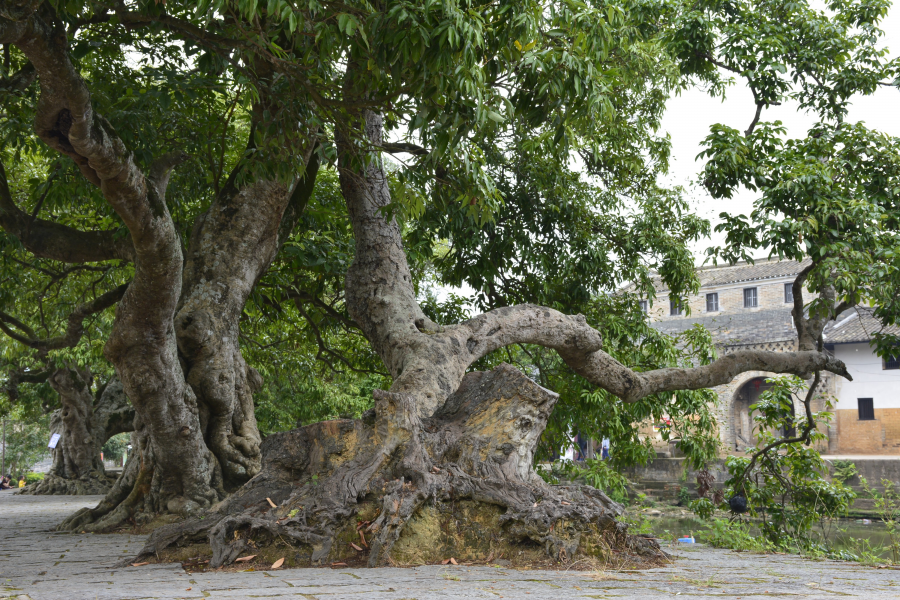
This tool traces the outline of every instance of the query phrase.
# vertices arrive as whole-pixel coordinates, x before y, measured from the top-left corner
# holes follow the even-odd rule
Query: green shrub
[[[689,506],[691,511],[702,519],[707,520],[712,516],[715,510],[715,506],[709,498],[699,498],[692,501]]]
[[[855,464],[851,461],[838,459],[838,460],[831,461],[834,469],[832,480],[839,483],[843,483],[855,476],[859,474]]]
[[[768,380],[774,386],[761,394],[758,402],[750,407],[754,414],[753,419],[758,431],[755,458],[730,456],[726,461],[726,468],[730,476],[726,483],[726,496],[743,495],[747,500],[749,510],[747,516],[757,521],[761,534],[772,546],[787,550],[811,551],[822,548],[822,543],[828,542],[812,529],[817,524],[824,525],[845,515],[856,496],[854,492],[839,481],[826,479],[828,468],[813,445],[825,437],[821,431],[813,429],[809,437],[809,445],[789,443],[778,446],[784,425],[791,422],[799,432],[804,429],[806,419],[794,416],[793,399],[801,396],[806,384],[796,376],[779,376]],[[827,420],[828,414],[814,415],[814,419]]]
[[[572,480],[581,479],[591,486],[603,491],[612,499],[618,502],[624,502],[627,498],[627,490],[628,480],[622,475],[610,467],[609,462],[601,459],[588,459],[581,466],[569,461],[563,463],[567,476]]]
[[[716,518],[711,521],[709,530],[702,533],[702,540],[715,547],[758,552],[766,552],[774,549],[774,545],[765,538],[752,533],[748,524],[741,522],[731,522],[725,519]]]
[[[876,511],[886,527],[889,538],[889,547],[892,556],[891,561],[895,564],[900,564],[900,492],[894,482],[885,478],[881,480],[884,490],[882,494],[870,486],[868,482],[864,477],[860,477],[861,483],[867,495],[873,500]]]
[[[30,485],[44,479],[45,475],[44,473],[27,472],[25,476],[26,485]]]

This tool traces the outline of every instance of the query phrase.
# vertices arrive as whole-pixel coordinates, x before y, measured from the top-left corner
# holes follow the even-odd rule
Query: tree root
[[[88,474],[75,479],[64,478],[51,473],[47,474],[44,479],[24,488],[17,493],[25,495],[104,495],[108,493],[116,482],[116,478],[99,471],[92,471]]]
[[[242,488],[202,517],[155,529],[137,560],[159,555],[177,557],[179,547],[208,544],[212,554],[210,567],[226,566],[245,553],[265,555],[268,550],[286,557],[286,565],[320,565],[337,560],[363,560],[370,566],[437,560],[444,555],[454,556],[498,554],[540,556],[563,561],[586,555],[600,557],[623,550],[642,555],[663,556],[655,541],[627,534],[627,526],[615,520],[624,508],[593,487],[547,485],[532,469],[533,452],[558,396],[539,386],[507,364],[486,373],[470,373],[440,411],[430,418],[420,419],[410,396],[376,390],[376,408],[359,420],[328,421],[268,437],[263,444],[263,471]]]

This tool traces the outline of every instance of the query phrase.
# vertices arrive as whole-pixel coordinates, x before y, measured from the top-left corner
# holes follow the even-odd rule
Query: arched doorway
[[[755,377],[745,383],[735,392],[732,407],[732,428],[734,432],[734,450],[743,451],[749,447],[756,446],[756,429],[750,407],[758,402],[760,394],[773,386],[767,382],[765,377]]]

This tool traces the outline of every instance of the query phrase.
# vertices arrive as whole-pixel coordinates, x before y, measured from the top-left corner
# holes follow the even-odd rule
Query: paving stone
[[[431,566],[407,569],[288,569],[271,572],[187,573],[177,564],[119,568],[113,566],[124,556],[134,555],[142,547],[145,536],[125,535],[61,534],[51,529],[78,508],[97,505],[100,496],[19,496],[0,491],[0,528],[3,544],[0,548],[0,600],[169,600],[207,598],[214,600],[299,600],[363,600],[513,599],[628,598],[655,600],[678,598],[723,598],[751,600],[781,597],[816,599],[844,596],[871,599],[900,598],[900,570],[874,569],[846,562],[806,560],[796,556],[739,553],[696,545],[667,549],[677,557],[672,566],[649,570],[593,573],[557,571],[521,571],[497,567]]]

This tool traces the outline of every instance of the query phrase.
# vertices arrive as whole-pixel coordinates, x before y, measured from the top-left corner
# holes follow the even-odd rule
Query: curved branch
[[[783,445],[801,442],[810,445],[810,436],[816,425],[811,407],[811,402],[814,394],[821,380],[821,372],[816,370],[813,382],[809,388],[803,402],[805,407],[806,419],[802,435],[791,437],[784,437],[772,442],[753,454],[751,460],[737,479],[738,483],[735,487],[743,482],[756,464],[760,457],[766,456],[769,451]]]
[[[643,372],[633,371],[601,350],[602,341],[600,333],[589,326],[582,315],[569,316],[549,308],[532,305],[519,305],[488,312],[460,326],[468,329],[473,334],[465,342],[475,360],[496,349],[514,343],[531,343],[554,349],[574,371],[589,381],[628,402],[633,402],[651,394],[688,389],[704,389],[728,383],[738,374],[748,371],[764,371],[795,374],[804,377],[815,371],[826,370],[852,380],[843,362],[819,351],[779,352],[744,350],[729,354],[707,365],[690,368],[669,368]]]
[[[87,317],[100,312],[114,305],[124,296],[129,284],[126,283],[102,295],[91,301],[78,306],[69,316],[67,329],[65,334],[51,338],[45,339],[38,338],[32,329],[17,319],[5,313],[0,310],[0,329],[10,337],[25,345],[40,351],[46,351],[77,346],[84,332],[84,321]],[[6,325],[11,325],[25,334],[18,334]]]
[[[116,237],[116,231],[82,231],[50,221],[35,218],[19,208],[13,200],[9,187],[4,165],[0,161],[0,227],[18,239],[27,250],[37,257],[68,263],[98,262],[112,260],[121,260],[132,262],[134,258],[134,249],[130,236]]]

